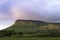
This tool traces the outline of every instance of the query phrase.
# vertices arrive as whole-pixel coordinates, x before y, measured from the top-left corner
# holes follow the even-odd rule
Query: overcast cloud
[[[0,25],[4,26],[3,25],[9,25],[15,22],[15,21],[19,19],[23,19],[23,20],[39,20],[39,21],[44,21],[44,22],[58,23],[59,22],[60,23],[60,0],[0,0]],[[4,22],[5,24],[3,24]],[[10,23],[10,24],[7,23]],[[6,21],[6,22],[5,22]],[[8,21],[9,21],[9,22]],[[11,21],[11,22],[10,22]],[[2,23],[2,24],[1,23]],[[2,25],[3,24],[3,25]]]

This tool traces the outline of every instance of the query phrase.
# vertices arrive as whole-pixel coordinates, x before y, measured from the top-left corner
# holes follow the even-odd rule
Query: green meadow
[[[60,40],[60,37],[41,37],[39,38],[0,38],[0,40]]]

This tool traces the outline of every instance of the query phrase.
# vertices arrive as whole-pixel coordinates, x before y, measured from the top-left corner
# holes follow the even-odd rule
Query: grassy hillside
[[[29,31],[27,32],[31,31],[35,31],[41,29],[39,28],[44,26],[47,25],[46,23],[38,21],[28,20],[17,20],[14,25],[7,29],[9,30],[22,31]]]
[[[31,31],[34,31],[47,29],[60,29],[60,23],[50,24],[52,23],[47,23],[40,21],[28,20],[17,20],[14,25],[13,24],[10,28],[6,29],[9,30],[22,31],[29,31],[27,32]]]
[[[53,24],[40,21],[30,20],[17,20],[14,25],[13,25],[10,27],[4,30],[0,31],[0,35],[1,33],[0,37],[60,37],[60,23],[54,23],[56,24],[52,23]]]

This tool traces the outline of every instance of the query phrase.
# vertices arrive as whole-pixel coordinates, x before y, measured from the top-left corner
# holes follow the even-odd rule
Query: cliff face
[[[7,28],[7,30],[11,30],[20,31],[27,31],[27,32],[31,31],[31,32],[39,30],[50,29],[60,29],[60,24],[58,23],[59,24],[55,23],[57,24],[46,23],[41,21],[29,20],[17,20],[14,25],[9,28]]]

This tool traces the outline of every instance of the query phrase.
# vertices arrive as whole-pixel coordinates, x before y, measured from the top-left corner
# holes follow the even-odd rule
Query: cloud
[[[33,20],[46,21],[50,22],[54,22],[60,20],[59,16],[60,18],[60,10],[59,12],[60,8],[60,0],[56,1],[58,0],[36,0],[38,1],[34,0],[16,0],[14,1],[13,2],[13,6],[11,7],[12,17],[15,19],[24,19],[31,20],[29,19]],[[55,19],[55,17],[56,17],[56,18]],[[57,20],[56,21],[56,19],[57,19]]]
[[[0,4],[2,4],[8,0],[0,0]]]
[[[0,19],[3,19],[7,17],[7,16],[2,13],[0,13]]]
[[[22,13],[19,9],[18,7],[14,6],[13,6],[10,11],[11,11],[12,15],[12,18],[15,19],[19,19],[19,17],[20,17]]]
[[[10,10],[12,14],[12,18],[14,18],[14,19],[25,19],[25,20],[43,20],[42,14],[44,13],[42,11],[38,11],[41,10],[42,8],[40,9],[40,7],[38,6],[38,4],[36,4],[38,1],[36,2],[36,0],[35,1],[29,0],[27,1],[27,0],[26,1],[23,1],[21,0],[18,2],[18,1],[16,1],[17,2],[16,5],[14,3],[13,6],[12,5]],[[36,5],[35,4],[36,4]],[[42,7],[42,6],[41,7]]]
[[[12,6],[14,7],[10,7],[12,8],[10,9],[12,14],[12,18],[16,20],[20,19],[27,20],[42,20],[42,17],[38,14],[37,14],[34,12],[30,12],[23,10],[19,7],[17,6]]]

